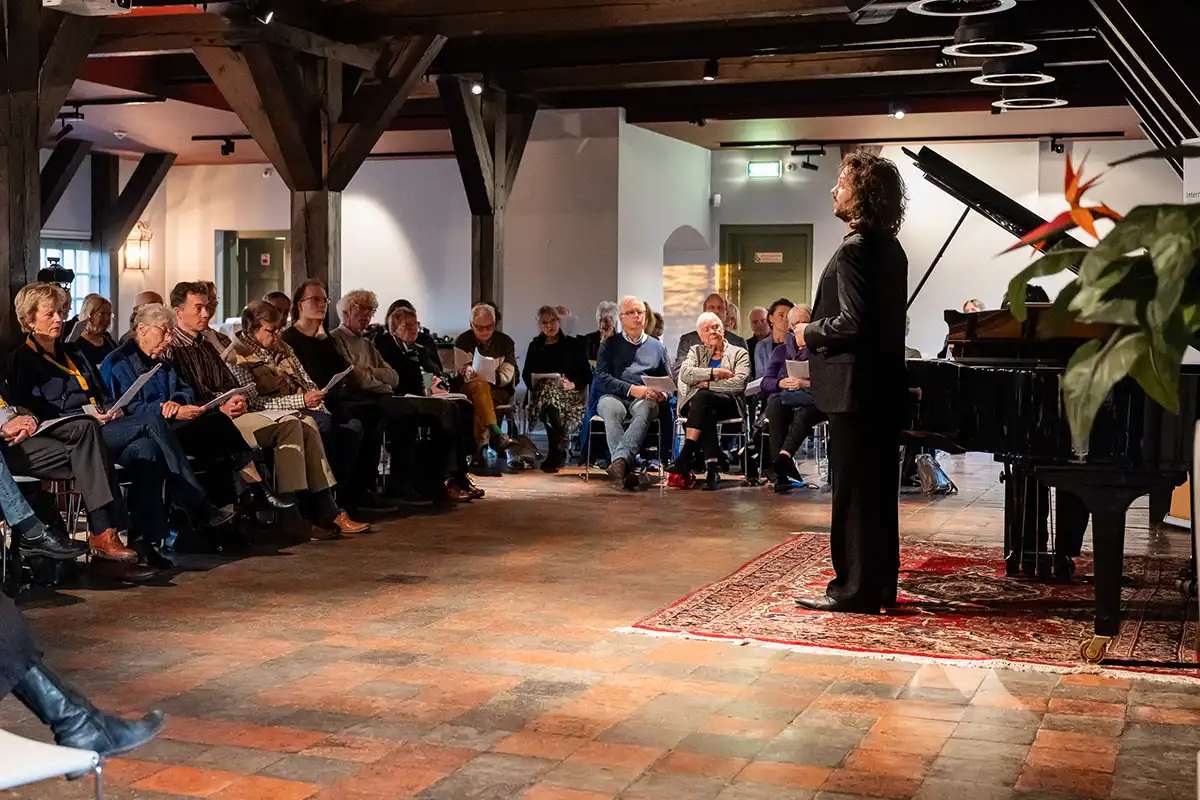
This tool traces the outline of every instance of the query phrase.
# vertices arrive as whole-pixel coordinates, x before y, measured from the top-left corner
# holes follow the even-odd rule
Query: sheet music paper
[[[128,405],[161,368],[162,364],[156,364],[152,369],[147,372],[142,374],[116,402],[112,407],[108,409],[109,413],[122,409]]]
[[[746,397],[756,396],[760,393],[762,378],[749,382],[747,385],[744,393]]]
[[[321,391],[327,393],[339,383],[348,375],[352,372],[353,368],[352,366],[336,374],[335,374]]]
[[[536,382],[542,380],[556,380],[561,381],[564,377],[559,373],[531,373],[531,381]]]
[[[665,394],[672,394],[677,391],[677,387],[675,383],[671,378],[667,377],[643,376],[643,385],[655,391]]]
[[[796,361],[788,360],[786,363],[788,377],[793,378],[798,378],[807,379],[810,377],[809,362],[805,361]]]
[[[216,397],[201,407],[206,411],[222,406],[235,395],[240,394],[244,394],[250,387],[241,387],[230,390]]]
[[[484,356],[476,349],[473,359],[472,368],[481,379],[490,384],[495,384],[497,369],[499,363],[499,359]]]
[[[33,434],[35,436],[62,423],[79,419],[85,418],[90,415],[86,413],[76,413],[55,418],[41,423]]]

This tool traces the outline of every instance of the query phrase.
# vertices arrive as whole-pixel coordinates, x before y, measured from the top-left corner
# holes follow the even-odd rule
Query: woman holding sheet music
[[[565,463],[568,438],[577,432],[583,421],[587,392],[592,380],[592,371],[587,359],[583,340],[562,334],[559,314],[555,307],[547,305],[539,309],[537,319],[542,332],[529,344],[521,376],[529,390],[529,419],[542,421],[546,427],[550,451],[542,466],[543,471],[554,472]]]
[[[262,512],[292,507],[294,503],[282,500],[269,489],[257,469],[252,452],[236,425],[217,408],[220,398],[204,405],[199,402],[196,390],[183,380],[173,365],[163,359],[175,324],[175,314],[162,304],[146,304],[134,316],[130,339],[106,357],[99,367],[101,375],[112,396],[121,396],[135,387],[142,376],[148,376],[124,409],[130,417],[157,416],[167,420],[187,454],[195,459],[196,465],[215,476],[228,476],[220,481],[228,494],[231,480],[240,504]]]
[[[667,469],[669,474],[686,475],[703,463],[706,473],[704,489],[716,489],[720,479],[718,465],[720,454],[717,430],[719,421],[729,419],[745,419],[744,391],[750,374],[750,357],[745,348],[726,342],[723,322],[715,313],[705,312],[696,320],[700,343],[689,349],[680,367],[678,378],[678,407],[680,416],[685,418],[686,440],[676,459]]]
[[[30,410],[41,422],[62,417],[90,416],[102,425],[101,434],[111,458],[131,475],[128,503],[133,516],[129,534],[134,550],[153,567],[170,566],[152,547],[163,541],[169,532],[163,488],[169,488],[171,499],[187,512],[196,528],[209,528],[225,523],[234,517],[233,507],[218,508],[211,503],[191,467],[177,437],[160,415],[127,415],[115,405],[99,375],[74,346],[59,341],[67,298],[65,291],[52,283],[26,285],[15,298],[16,315],[28,338],[9,355],[9,387],[13,401]]]

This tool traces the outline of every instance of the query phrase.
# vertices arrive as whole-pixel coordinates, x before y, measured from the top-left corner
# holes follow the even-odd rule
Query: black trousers
[[[768,458],[772,459],[782,451],[794,455],[816,424],[825,421],[829,418],[813,404],[793,407],[784,405],[780,394],[772,394],[767,401],[766,410],[769,446]]]
[[[356,509],[358,496],[377,488],[385,425],[384,413],[379,403],[372,399],[355,398],[334,401],[328,405],[333,418],[327,423],[318,422],[334,474],[338,482],[338,500],[348,512]],[[318,418],[325,415],[313,414]]]
[[[0,593],[0,698],[6,696],[31,668],[41,660],[42,655],[33,638],[30,628],[12,599]]]
[[[840,602],[878,608],[878,603],[896,591],[899,567],[899,532],[898,513],[900,424],[883,413],[830,413],[830,469],[833,488],[831,532],[831,554],[836,576],[827,587],[828,596]]]
[[[104,441],[100,424],[89,418],[62,423],[16,445],[6,445],[1,449],[12,473],[51,480],[72,480],[92,519],[92,525],[97,533],[110,527],[120,530],[129,530],[130,520],[109,451]]]
[[[705,459],[714,459],[721,456],[717,433],[717,425],[719,421],[741,417],[741,411],[734,396],[701,388],[688,402],[685,409],[686,419],[685,428],[700,430],[699,442]]]
[[[253,453],[248,447],[244,438],[232,420],[219,410],[214,409],[190,421],[172,420],[171,425],[185,453],[195,459],[195,466],[207,472],[210,479],[203,482],[210,498],[220,498],[223,505],[230,497],[230,486],[234,485],[233,474],[253,462]]]
[[[394,473],[403,480],[413,481],[422,468],[418,461],[421,455],[417,447],[417,434],[422,427],[430,432],[429,448],[424,452],[435,461],[440,477],[465,475],[468,468],[468,460],[474,449],[474,409],[470,401],[462,399],[448,400],[431,397],[388,396],[380,399],[389,424],[389,450],[392,454]]]

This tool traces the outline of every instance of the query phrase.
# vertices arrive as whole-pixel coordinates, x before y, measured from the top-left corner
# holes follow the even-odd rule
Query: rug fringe
[[[724,643],[736,646],[751,646],[818,655],[830,655],[888,661],[985,669],[1001,669],[1017,672],[1032,672],[1066,674],[1089,674],[1105,677],[1137,679],[1155,682],[1191,685],[1200,685],[1200,678],[1175,674],[1169,674],[1095,665],[1060,665],[999,659],[960,659],[843,649],[829,647],[769,642],[752,639],[738,639],[685,632],[651,630],[632,626],[614,628],[615,633],[635,634],[659,638],[699,640]]]

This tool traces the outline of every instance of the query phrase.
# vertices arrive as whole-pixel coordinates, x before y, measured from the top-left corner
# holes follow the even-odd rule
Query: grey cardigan
[[[745,348],[727,343],[721,359],[721,367],[730,370],[735,374],[733,378],[722,380],[711,380],[712,370],[709,366],[713,354],[709,348],[702,344],[695,345],[689,350],[680,367],[678,379],[678,408],[681,413],[699,388],[697,384],[708,381],[710,390],[718,393],[735,395],[740,410],[744,410],[744,393],[750,372],[750,356]]]

